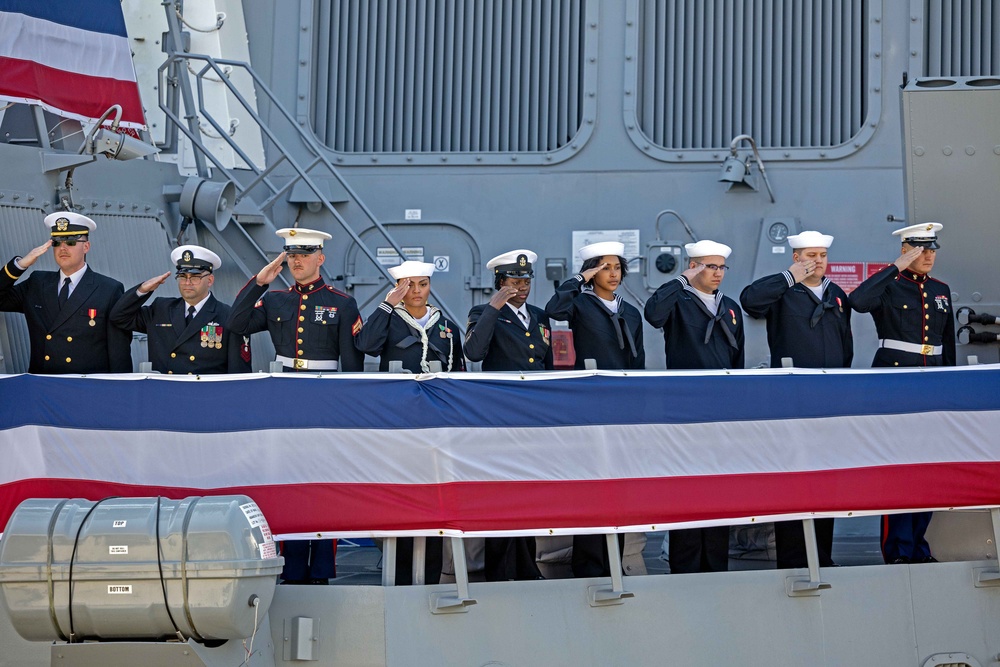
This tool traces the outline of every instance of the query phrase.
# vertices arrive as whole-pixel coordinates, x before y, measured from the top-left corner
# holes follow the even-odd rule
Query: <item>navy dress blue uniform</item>
[[[854,290],[851,296],[852,307],[859,312],[871,312],[879,338],[879,345],[872,363],[873,367],[955,366],[957,358],[953,308],[950,301],[951,293],[948,285],[927,275],[909,270],[900,271],[892,264],[865,281]],[[882,550],[885,563],[933,561],[929,546],[924,536],[932,516],[931,512],[884,515],[882,526]],[[936,251],[938,247],[936,234],[943,226],[939,223],[922,223],[893,231],[906,244]]]
[[[188,305],[182,297],[170,298],[159,297],[146,305],[153,293],[137,294],[138,285],[123,295],[112,311],[111,318],[118,327],[148,334],[148,356],[155,371],[167,374],[218,374],[251,372],[249,338],[234,334],[227,326],[231,307],[219,301],[211,294],[189,324],[185,322]]]
[[[745,342],[743,318],[737,303],[717,290],[714,294],[716,313],[711,312],[684,275],[661,285],[647,301],[644,308],[645,320],[655,327],[662,328],[665,341],[666,367],[670,369],[742,369],[744,365],[744,348]],[[729,527],[725,526],[672,530],[669,535],[669,558],[671,573],[684,573],[728,570]],[[731,251],[730,247],[712,241],[704,240],[694,244],[684,246],[689,257],[721,256],[727,259]]]
[[[853,358],[853,339],[850,320],[851,311],[847,295],[839,286],[824,277],[820,284],[822,299],[801,282],[797,283],[788,270],[761,278],[745,288],[739,299],[745,312],[756,319],[765,318],[772,366],[777,366],[784,357],[791,358],[797,368],[850,368]],[[778,569],[808,567],[802,521],[779,521],[774,524]],[[814,521],[820,566],[833,567],[832,551],[834,518],[821,518]],[[795,249],[809,247],[829,247],[832,237],[810,232],[788,239]],[[813,245],[796,245],[794,239],[813,233],[813,241],[802,241]]]
[[[618,311],[612,313],[591,290],[585,290],[583,276],[578,274],[561,284],[546,305],[545,312],[551,319],[567,321],[573,333],[573,343],[576,356],[575,369],[585,369],[585,359],[594,359],[599,369],[645,369],[642,316],[637,309],[617,295]]]
[[[85,263],[85,254],[89,247],[89,233],[97,228],[93,220],[75,212],[61,211],[46,215],[43,223],[49,231],[56,261],[76,266],[66,278],[61,271],[35,271],[23,282],[16,282],[47,248],[40,247],[28,254],[30,260],[21,265],[18,256],[8,262],[0,274],[0,311],[24,313],[29,333],[30,347],[29,372],[36,374],[58,374],[125,373],[132,371],[131,346],[131,332],[115,326],[110,319],[111,310],[124,291],[120,282],[91,270]],[[57,244],[65,244],[61,251]]]
[[[19,268],[12,258],[0,273],[0,311],[24,313],[29,332],[30,346],[29,374],[63,374],[124,373],[132,372],[131,332],[115,325],[110,318],[111,311],[124,291],[121,283],[88,268],[62,308],[58,304],[60,272],[34,270],[24,282],[14,284],[26,271]]]
[[[402,305],[395,308],[384,300],[373,312],[365,325],[355,338],[355,345],[360,351],[380,358],[380,371],[388,371],[390,361],[401,361],[403,369],[419,374],[426,371],[422,365],[424,347],[421,332],[406,322],[400,312]],[[459,328],[438,310],[434,309],[425,331],[427,338],[427,362],[440,360],[443,371],[465,371],[465,366]]]
[[[482,361],[482,371],[540,371],[553,369],[553,356],[551,348],[551,327],[549,318],[544,310],[532,305],[524,304],[530,319],[526,328],[513,309],[507,305],[497,309],[488,304],[473,306],[469,313],[464,348],[465,356],[471,361]]]
[[[666,364],[667,369],[742,369],[744,365],[745,332],[741,309],[735,301],[718,291],[715,296],[718,309],[715,314],[711,313],[685,277],[681,276],[664,284],[647,300],[644,310],[645,318],[652,326],[663,329],[665,342]]]

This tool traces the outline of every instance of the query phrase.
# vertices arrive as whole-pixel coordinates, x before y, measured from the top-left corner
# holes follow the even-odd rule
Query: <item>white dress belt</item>
[[[941,355],[943,352],[943,346],[939,345],[938,346],[924,345],[889,339],[879,339],[879,347],[884,348],[907,352],[929,356]]]
[[[338,370],[338,360],[313,360],[298,358],[293,358],[277,354],[275,360],[281,362],[284,367],[299,370]]]

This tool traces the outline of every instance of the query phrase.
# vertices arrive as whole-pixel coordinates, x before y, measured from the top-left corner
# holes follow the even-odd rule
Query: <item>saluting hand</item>
[[[49,240],[43,244],[33,249],[25,256],[21,258],[18,262],[22,268],[26,269],[32,265],[37,259],[46,253],[53,243]]]
[[[697,275],[702,272],[705,268],[704,264],[700,263],[696,263],[694,267],[689,268],[682,272],[682,274],[689,282]]]
[[[588,270],[581,273],[585,283],[589,282],[596,274],[607,267],[609,263],[605,262],[598,266]]]
[[[411,286],[411,278],[404,278],[386,295],[385,301],[394,307],[400,303]]]
[[[504,306],[507,302],[517,294],[517,289],[510,286],[502,286],[494,293],[489,302],[490,306],[498,310]]]
[[[264,286],[269,284],[275,280],[282,271],[282,264],[285,260],[287,256],[287,252],[282,252],[271,262],[262,269],[258,274],[256,278],[256,283],[260,286]]]
[[[796,262],[791,266],[789,270],[795,282],[798,283],[811,276],[815,270],[816,262],[807,260],[802,262]]]
[[[922,246],[916,246],[902,254],[895,260],[894,264],[900,272],[904,271],[907,267],[920,257],[924,250]]]
[[[144,282],[139,286],[138,291],[143,294],[150,293],[163,284],[172,273],[168,272],[150,279]]]

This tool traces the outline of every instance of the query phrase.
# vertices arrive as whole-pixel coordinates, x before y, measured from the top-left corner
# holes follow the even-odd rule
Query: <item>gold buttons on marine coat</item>
[[[907,309],[909,307],[905,304],[901,307],[903,307],[903,309]]]
[[[533,344],[529,344],[529,349],[534,349],[535,346]]]
[[[302,295],[301,298],[303,300],[308,300],[308,295]],[[302,310],[303,309],[306,307],[302,306]]]
[[[299,338],[301,339],[297,339],[297,344],[301,345],[303,343],[303,339]]]
[[[921,295],[926,298],[929,295],[925,292]]]
[[[305,310],[306,308],[305,304],[301,304],[300,306],[300,310]]]
[[[300,322],[305,320],[304,316],[299,316],[299,318],[298,318]]]
[[[304,353],[304,351],[302,350],[298,350],[297,353],[298,356],[302,356]]]
[[[195,361],[195,356],[193,355],[192,354],[189,358],[190,361]]]
[[[171,355],[170,353],[171,358],[176,358],[177,354],[172,352]]]
[[[51,334],[47,334],[49,335],[46,335],[46,340],[50,340],[52,339],[52,335]]]
[[[925,330],[929,330],[929,326],[927,325],[925,325]]]
[[[303,327],[299,327],[297,330],[299,334],[300,333],[304,332],[304,328]]]
[[[530,364],[534,362],[534,358],[530,358],[530,356],[528,360]]]
[[[71,363],[72,359],[69,357],[66,358],[66,363]]]
[[[68,337],[67,338],[67,342],[72,342],[73,340],[74,339],[70,336]]]
[[[49,361],[50,359],[49,355],[45,355],[44,358],[45,361]]]
[[[173,374],[173,373],[172,369],[171,371],[168,371],[168,374]]]
[[[925,314],[925,319],[929,319],[929,314]]]

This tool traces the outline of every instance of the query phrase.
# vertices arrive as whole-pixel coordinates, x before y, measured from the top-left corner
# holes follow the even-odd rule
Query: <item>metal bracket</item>
[[[1000,587],[1000,571],[992,567],[986,567],[982,568],[973,568],[974,584],[976,588],[996,587]]]
[[[605,536],[609,559],[609,566],[612,582],[612,586],[596,585],[588,586],[588,600],[591,607],[618,605],[623,604],[626,599],[635,598],[635,593],[624,590],[621,557],[619,551],[617,535],[612,533]]]
[[[819,596],[821,591],[832,588],[832,584],[819,581],[814,581],[806,577],[798,577],[793,576],[785,578],[785,587],[786,595],[792,597]]]
[[[439,614],[466,613],[470,606],[477,604],[477,600],[469,597],[469,578],[463,538],[451,537],[451,542],[455,569],[456,589],[454,593],[436,593],[431,595],[429,601],[431,614]]]
[[[814,519],[803,519],[803,526],[809,577],[786,577],[785,582],[786,595],[790,597],[818,596],[822,590],[829,589],[833,586],[820,580],[820,569],[818,547],[815,532]]]

